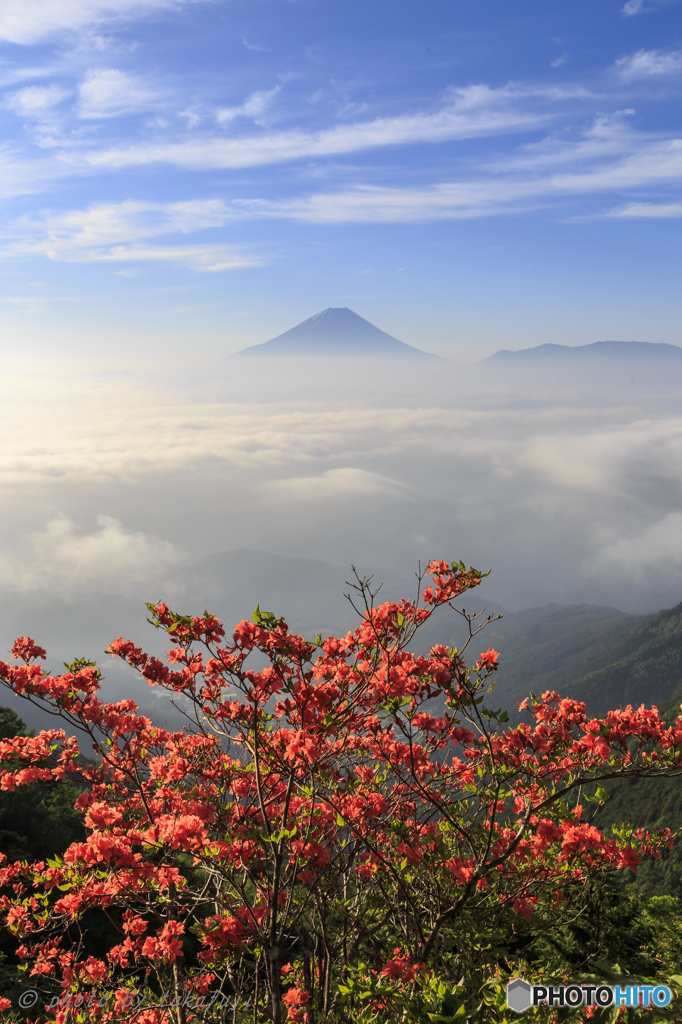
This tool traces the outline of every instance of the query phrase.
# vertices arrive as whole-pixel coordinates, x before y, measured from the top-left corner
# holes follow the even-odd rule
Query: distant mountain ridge
[[[518,350],[500,350],[476,365],[481,366],[504,363],[533,361],[544,363],[562,361],[577,361],[582,358],[593,359],[641,359],[652,360],[670,359],[682,361],[682,347],[665,343],[653,343],[634,341],[623,341],[607,340],[579,346],[571,346],[549,343],[530,348]]]
[[[329,307],[267,342],[246,348],[234,354],[239,357],[282,356],[368,356],[400,359],[436,360],[447,364],[446,360],[406,344],[382,331],[347,307]]]

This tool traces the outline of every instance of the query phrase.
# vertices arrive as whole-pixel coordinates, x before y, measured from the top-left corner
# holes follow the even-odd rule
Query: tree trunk
[[[279,947],[273,947],[269,952],[269,973],[271,1004],[271,1011],[273,1024],[281,1024],[280,972],[279,951]]]
[[[173,963],[173,974],[174,992],[178,1024],[187,1024],[185,1001],[186,994],[183,961],[183,957],[178,957]]]

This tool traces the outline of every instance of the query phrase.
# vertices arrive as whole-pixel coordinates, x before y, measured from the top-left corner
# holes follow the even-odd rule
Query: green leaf
[[[583,794],[584,799],[588,802],[593,802],[601,804],[605,803],[608,795],[606,789],[599,784],[594,795],[590,796],[586,794]]]

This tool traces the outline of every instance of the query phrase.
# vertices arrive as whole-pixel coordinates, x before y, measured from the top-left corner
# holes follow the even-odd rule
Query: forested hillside
[[[514,715],[517,706],[531,691],[538,693],[551,689],[586,703],[594,715],[628,704],[657,704],[667,700],[682,683],[682,608],[681,604],[671,609],[648,615],[628,615],[614,609],[589,605],[555,606],[509,614],[485,627],[485,646],[492,644],[502,653],[495,691],[495,701]]]
[[[483,646],[491,644],[502,653],[492,703],[508,710],[511,722],[521,720],[517,705],[532,691],[539,694],[548,689],[586,703],[589,711],[598,716],[621,706],[657,705],[672,724],[682,705],[682,604],[650,615],[627,615],[615,609],[584,604],[572,606],[552,606],[505,614],[485,627]],[[621,780],[606,786],[608,800],[597,813],[594,822],[601,828],[626,822],[636,827],[681,829],[682,825],[682,778]],[[648,861],[625,881],[649,895],[672,895],[682,898],[682,845],[678,842],[672,851],[663,851],[661,859]],[[452,633],[452,642],[462,644],[465,634],[456,626]]]

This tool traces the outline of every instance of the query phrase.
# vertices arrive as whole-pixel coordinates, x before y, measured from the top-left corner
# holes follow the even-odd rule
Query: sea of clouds
[[[201,612],[207,605],[230,623],[250,615],[255,603],[286,616],[303,631],[347,629],[353,616],[343,598],[352,563],[385,582],[391,595],[414,592],[414,570],[432,557],[460,559],[492,573],[477,601],[515,610],[553,602],[606,604],[635,613],[673,605],[682,600],[682,388],[667,369],[657,380],[607,373],[606,378],[449,367],[389,371],[378,364],[297,366],[254,376],[227,363],[184,380],[181,373],[163,379],[13,375],[2,414],[3,454],[0,462],[2,650],[19,634],[32,635],[50,649],[52,667],[79,654],[103,660],[106,643],[123,632],[160,651],[162,638],[146,624],[145,601],[167,600],[181,611]]]

